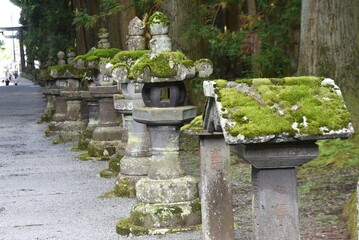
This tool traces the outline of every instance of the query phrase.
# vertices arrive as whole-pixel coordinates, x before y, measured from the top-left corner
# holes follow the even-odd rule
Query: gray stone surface
[[[45,126],[36,123],[44,109],[45,105],[41,88],[32,84],[29,80],[19,78],[19,86],[0,86],[0,225],[0,239],[9,240],[43,240],[47,239],[74,240],[94,240],[134,239],[145,240],[157,239],[170,240],[180,240],[201,239],[200,233],[196,232],[170,235],[161,237],[152,236],[127,238],[116,234],[115,225],[119,218],[127,217],[135,200],[116,198],[100,198],[101,195],[111,190],[113,183],[113,179],[101,179],[98,175],[99,170],[105,168],[108,162],[94,161],[82,162],[75,157],[79,154],[70,151],[70,144],[62,145],[53,145],[44,135]]]

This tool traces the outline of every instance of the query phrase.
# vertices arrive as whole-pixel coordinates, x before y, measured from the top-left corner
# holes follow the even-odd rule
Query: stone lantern
[[[50,67],[50,76],[54,79],[53,88],[49,91],[51,95],[55,96],[55,112],[50,123],[49,122],[48,128],[45,132],[46,136],[54,136],[59,134],[63,128],[63,123],[66,119],[66,112],[67,110],[66,101],[64,97],[60,95],[61,90],[63,90],[67,84],[67,77],[61,77],[66,71],[66,63],[64,59],[65,53],[61,51],[57,53],[58,61],[57,66]]]
[[[130,219],[121,220],[117,225],[117,232],[124,235],[151,234],[189,230],[201,222],[200,206],[196,179],[190,176],[186,176],[179,163],[179,129],[183,124],[192,120],[196,114],[195,106],[184,106],[186,93],[183,81],[194,78],[196,74],[196,64],[187,58],[183,53],[172,51],[170,38],[168,36],[169,19],[163,14],[156,11],[149,19],[149,27],[152,38],[150,42],[150,53],[144,55],[137,60],[135,64],[128,69],[128,76],[132,77],[134,82],[143,83],[142,96],[145,106],[133,109],[133,117],[136,122],[146,124],[150,135],[152,154],[147,176],[140,179],[136,184],[136,197],[138,202],[132,207]],[[206,68],[211,70],[211,65]]]
[[[204,117],[204,127],[209,133],[222,132],[226,144],[233,147],[241,158],[252,165],[253,203],[254,239],[300,239],[297,194],[296,167],[318,157],[318,147],[315,142],[320,139],[347,138],[354,132],[350,121],[350,117],[343,100],[339,88],[335,85],[334,80],[315,77],[288,77],[279,79],[275,78],[270,79],[264,78],[240,80],[233,82],[219,80],[204,82],[204,95],[209,97]],[[219,199],[210,199],[211,202]]]
[[[116,148],[123,145],[122,140],[123,129],[120,127],[122,120],[118,116],[113,104],[113,96],[120,93],[110,74],[111,65],[108,64],[111,58],[115,56],[120,50],[116,48],[110,48],[107,30],[101,29],[98,35],[100,39],[98,43],[98,49],[93,49],[83,55],[78,56],[74,59],[76,68],[84,68],[88,70],[89,76],[93,81],[89,88],[90,97],[98,102],[98,123],[92,134],[92,138],[88,144],[88,155],[91,157],[103,159],[103,158],[107,159],[112,155],[116,153]],[[87,98],[88,102],[93,102],[88,96]],[[94,108],[92,112],[93,113],[97,112]],[[95,107],[95,103],[90,106]]]
[[[60,104],[60,110],[65,111],[60,114],[65,114],[65,119],[58,128],[58,134],[60,142],[64,142],[74,140],[78,138],[81,131],[83,131],[87,123],[87,121],[83,112],[85,108],[84,107],[80,90],[81,75],[83,75],[83,71],[75,69],[71,61],[67,64],[64,64],[52,67],[50,67],[50,75],[55,79],[55,83],[62,85],[59,94],[58,98],[61,102],[65,101],[65,105],[62,109]],[[53,125],[50,123],[49,128]],[[58,55],[63,56],[63,53]]]
[[[150,163],[151,149],[149,135],[146,125],[133,120],[132,112],[135,108],[144,106],[143,100],[141,94],[143,83],[139,83],[128,77],[128,69],[132,67],[135,62],[144,55],[149,53],[148,49],[144,51],[145,45],[143,22],[136,17],[130,21],[128,28],[127,46],[129,50],[120,52],[114,57],[113,62],[112,75],[119,85],[122,90],[123,98],[118,99],[114,96],[114,106],[117,111],[122,114],[128,134],[128,138],[124,156],[120,161],[120,172],[117,177],[114,194],[121,197],[135,197],[135,183],[141,178],[147,175]]]

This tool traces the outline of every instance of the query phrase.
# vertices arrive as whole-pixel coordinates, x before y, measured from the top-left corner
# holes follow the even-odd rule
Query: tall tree
[[[348,108],[351,113],[354,126],[359,131],[359,109],[357,106],[359,102],[359,10],[359,1],[355,0],[344,0],[340,1],[332,0],[302,0],[301,35],[298,74],[303,75],[314,75],[328,77],[336,80],[341,89]]]

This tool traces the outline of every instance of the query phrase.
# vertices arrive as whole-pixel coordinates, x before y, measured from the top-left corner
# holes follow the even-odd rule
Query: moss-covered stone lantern
[[[347,138],[354,132],[349,115],[338,87],[332,79],[315,77],[287,77],[285,78],[264,78],[239,80],[232,82],[221,80],[210,81],[204,82],[204,94],[209,97],[204,117],[204,125],[206,130],[210,132],[222,132],[227,145],[234,145],[239,156],[252,165],[253,197],[253,227],[254,239],[300,239],[296,175],[295,168],[317,157],[318,153],[318,147],[315,142],[320,139]]]
[[[85,68],[90,72],[89,76],[92,80],[89,86],[90,95],[98,101],[99,115],[99,120],[97,125],[92,134],[92,138],[88,144],[88,153],[89,157],[104,159],[109,159],[110,156],[116,153],[116,148],[123,148],[122,137],[124,131],[121,127],[122,123],[122,119],[118,115],[113,104],[113,96],[117,94],[122,97],[114,82],[109,70],[110,68],[109,61],[121,50],[116,48],[110,48],[108,41],[108,34],[106,30],[101,28],[98,35],[99,36],[98,49],[93,49],[86,53],[87,54],[77,56],[74,60],[76,68]]]
[[[84,103],[82,100],[81,91],[81,81],[84,74],[84,70],[80,70],[75,68],[71,59],[71,54],[73,58],[74,53],[70,53],[70,59],[68,64],[63,64],[55,66],[49,67],[50,75],[55,79],[55,83],[61,86],[59,93],[59,102],[65,101],[65,106],[60,106],[60,110],[64,111],[65,116],[65,120],[59,125],[57,124],[58,129],[57,130],[59,139],[54,141],[66,142],[67,141],[75,140],[79,137],[81,132],[85,129],[87,122],[86,114],[84,113],[85,109]],[[49,128],[55,125],[50,122]]]
[[[147,177],[141,178],[136,184],[136,197],[138,202],[132,208],[130,218],[122,220],[117,223],[117,232],[124,235],[155,234],[180,231],[192,229],[201,222],[200,206],[196,179],[190,176],[186,176],[179,163],[179,129],[183,124],[192,120],[196,114],[195,106],[184,106],[185,92],[183,81],[194,78],[196,74],[196,63],[188,59],[182,52],[172,51],[171,42],[167,35],[169,24],[169,20],[164,14],[157,12],[149,18],[148,24],[152,37],[150,44],[150,52],[142,56],[131,66],[122,69],[127,76],[123,76],[122,79],[144,84],[142,91],[142,96],[145,106],[133,109],[133,116],[134,120],[147,126],[150,136],[152,151],[152,155]],[[208,62],[208,69],[212,65]]]
[[[144,106],[141,93],[143,84],[134,82],[127,77],[127,68],[129,68],[142,56],[149,53],[148,49],[144,51],[145,45],[143,22],[136,17],[130,21],[128,28],[128,40],[127,45],[129,50],[120,52],[110,61],[113,65],[112,70],[112,76],[117,81],[122,91],[123,98],[118,98],[114,97],[114,106],[117,111],[122,114],[128,134],[128,138],[124,156],[120,161],[120,172],[117,177],[114,194],[121,197],[135,197],[135,183],[141,178],[147,175],[150,162],[151,151],[148,131],[146,125],[133,120],[132,113],[133,109]]]

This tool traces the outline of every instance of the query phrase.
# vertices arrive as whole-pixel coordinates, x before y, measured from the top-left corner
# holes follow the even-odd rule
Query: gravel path
[[[135,200],[118,198],[99,198],[105,193],[111,191],[114,185],[114,179],[103,179],[99,177],[98,172],[103,169],[107,168],[107,163],[99,161],[89,161],[83,162],[76,158],[79,153],[71,152],[70,149],[74,144],[55,145],[43,135],[46,128],[46,124],[36,124],[43,112],[45,105],[41,87],[34,85],[26,79],[19,79],[19,86],[6,86],[0,85],[0,239],[7,240],[57,239],[72,240],[98,240],[129,239],[115,234],[115,224],[121,217],[128,217]],[[160,237],[135,237],[131,239],[201,239],[200,232],[177,234]]]

